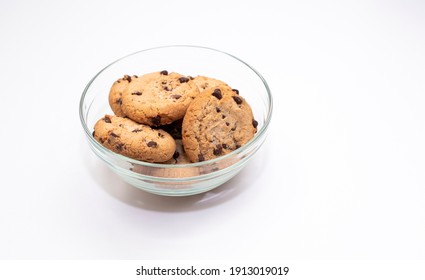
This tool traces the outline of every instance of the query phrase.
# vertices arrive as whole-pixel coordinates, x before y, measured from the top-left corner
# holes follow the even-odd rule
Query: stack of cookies
[[[251,108],[244,98],[239,95],[239,91],[219,80],[203,76],[185,76],[174,72],[170,73],[166,70],[138,76],[132,76],[126,75],[113,83],[109,95],[109,103],[114,115],[106,115],[95,123],[93,137],[105,147],[116,153],[141,161],[171,164],[182,164],[209,160],[230,153],[248,142],[256,134],[258,122],[254,120]]]

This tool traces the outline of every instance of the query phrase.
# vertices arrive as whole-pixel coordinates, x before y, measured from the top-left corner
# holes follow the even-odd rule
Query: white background
[[[0,259],[365,259],[425,259],[425,5],[423,1],[179,1],[5,1],[0,2],[0,46],[1,116]],[[205,194],[181,198],[160,197],[143,192],[124,183],[105,166],[89,149],[78,116],[79,98],[87,82],[108,63],[129,53],[152,47],[172,44],[189,44],[213,47],[235,55],[249,63],[266,77],[273,94],[275,109],[268,139],[249,165],[236,177],[221,187]]]

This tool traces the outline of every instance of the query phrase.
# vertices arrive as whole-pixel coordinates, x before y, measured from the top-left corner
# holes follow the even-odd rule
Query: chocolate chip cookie
[[[135,75],[131,76],[127,75],[124,75],[124,77],[119,79],[112,84],[109,94],[109,104],[112,110],[116,116],[125,117],[125,115],[122,111],[121,107],[122,101],[122,95],[123,91],[127,88],[128,84],[133,80],[131,79],[139,78]]]
[[[206,90],[213,88],[216,88],[222,86],[228,86],[226,83],[220,80],[204,76],[197,76],[193,78],[193,80],[198,87],[201,93]]]
[[[220,86],[215,88],[211,88],[206,90],[195,98],[187,110],[182,125],[182,140],[186,154],[192,162],[197,162],[212,159],[229,153],[237,149],[248,142],[252,138],[256,132],[258,123],[254,119],[251,108],[244,98],[240,96],[238,90],[233,90],[227,86]]]
[[[127,118],[120,117],[116,116],[106,115],[95,123],[93,135],[96,140],[104,146],[112,151],[125,156],[138,160],[150,162],[164,162],[173,158],[173,156],[176,150],[176,145],[174,139],[166,131],[159,129],[154,129],[148,126],[141,124],[139,124]]]
[[[131,119],[139,123],[157,127],[161,125],[169,124],[183,117],[189,105],[196,96],[199,95],[199,90],[195,83],[188,77],[174,72],[170,73],[165,71],[150,73],[142,76],[131,81],[123,92],[121,108],[124,114]]]

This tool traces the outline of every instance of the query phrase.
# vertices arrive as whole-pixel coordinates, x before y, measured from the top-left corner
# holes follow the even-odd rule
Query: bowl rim
[[[234,55],[228,53],[214,48],[194,45],[165,45],[161,46],[153,47],[141,50],[128,54],[113,61],[100,70],[87,84],[84,89],[80,98],[79,107],[79,115],[81,123],[87,137],[90,141],[93,144],[104,153],[119,160],[146,167],[163,168],[183,168],[200,167],[205,166],[228,159],[237,154],[242,153],[252,147],[256,141],[262,137],[266,132],[270,124],[273,110],[273,99],[271,91],[265,79],[257,70],[247,63]],[[258,76],[266,89],[268,100],[267,104],[269,109],[265,118],[264,123],[252,138],[245,144],[239,148],[225,155],[212,159],[200,162],[181,164],[176,164],[154,163],[137,160],[114,152],[108,149],[95,140],[86,122],[83,110],[85,98],[90,87],[97,78],[99,76],[110,67],[119,62],[125,59],[138,54],[154,50],[166,49],[170,49],[187,48],[200,49],[215,52],[232,58],[240,62],[246,66]]]

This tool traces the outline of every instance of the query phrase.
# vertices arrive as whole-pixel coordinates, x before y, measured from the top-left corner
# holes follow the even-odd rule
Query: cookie
[[[121,108],[124,114],[136,122],[156,127],[162,125],[169,124],[177,120],[182,119],[189,105],[196,96],[199,95],[199,90],[195,83],[188,77],[174,72],[170,73],[166,71],[161,71],[147,74],[132,80],[122,94],[122,103]]]
[[[225,82],[212,78],[204,76],[197,76],[193,78],[193,80],[198,87],[198,88],[201,93],[205,91],[206,90],[219,87],[222,86],[228,86]]]
[[[122,100],[122,94],[123,92],[127,87],[130,82],[137,77],[136,75],[130,76],[128,75],[124,75],[124,77],[119,79],[112,84],[109,94],[109,104],[112,110],[116,116],[125,117],[125,115],[123,112],[121,108]]]
[[[257,130],[258,122],[254,120],[253,114],[250,106],[242,96],[238,95],[238,92],[226,86],[208,89],[198,96],[190,105],[183,120],[182,129],[182,141],[188,158],[193,162],[197,162],[212,159],[229,153],[237,149],[246,143],[253,137]]]
[[[138,160],[150,162],[164,162],[172,158],[176,149],[176,145],[174,139],[166,131],[159,129],[154,129],[148,126],[137,123],[127,118],[120,117],[116,116],[106,115],[95,123],[93,135],[96,140],[104,146],[112,151],[125,156]]]

